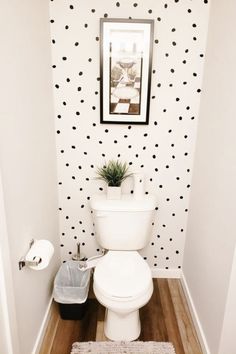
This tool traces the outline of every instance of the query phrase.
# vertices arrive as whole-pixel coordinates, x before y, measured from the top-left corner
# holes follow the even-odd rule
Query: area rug
[[[174,348],[172,344],[167,342],[159,342],[151,341],[147,342],[137,341],[132,342],[120,341],[108,342],[110,341],[104,341],[102,342],[79,342],[73,343],[72,348],[71,354],[131,354],[140,354],[138,353],[147,354],[175,354]]]

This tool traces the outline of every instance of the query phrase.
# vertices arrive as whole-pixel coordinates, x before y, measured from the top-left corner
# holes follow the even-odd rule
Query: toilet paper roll
[[[40,261],[38,265],[34,265],[28,267],[35,270],[41,270],[47,267],[49,264],[54,252],[54,248],[51,242],[47,240],[34,240],[34,243],[25,257],[26,262],[27,261]]]

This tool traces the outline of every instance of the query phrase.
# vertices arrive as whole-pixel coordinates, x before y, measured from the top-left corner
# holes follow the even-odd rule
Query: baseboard
[[[38,354],[40,350],[41,346],[48,323],[49,322],[52,305],[52,303],[53,297],[51,297],[42,322],[34,347],[31,354]]]
[[[204,354],[211,354],[210,350],[209,349],[205,335],[195,307],[193,299],[192,299],[190,291],[185,277],[183,272],[181,272],[180,276],[180,280],[186,297],[189,308],[194,324],[198,337],[203,353]]]
[[[152,277],[155,278],[180,278],[181,276],[181,270],[179,269],[163,269],[151,268]]]

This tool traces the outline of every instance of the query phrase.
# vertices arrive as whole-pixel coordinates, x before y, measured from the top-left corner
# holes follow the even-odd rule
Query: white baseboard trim
[[[195,307],[193,299],[192,299],[190,291],[185,277],[183,271],[181,271],[181,273],[180,280],[186,297],[189,308],[194,324],[198,337],[203,353],[204,354],[211,354],[210,350],[209,349],[205,335]]]
[[[49,321],[51,310],[53,297],[51,297],[44,316],[39,332],[37,336],[35,344],[31,354],[38,354],[40,350],[47,326]]]
[[[155,278],[180,278],[181,276],[181,270],[179,269],[163,269],[151,268],[152,277]]]

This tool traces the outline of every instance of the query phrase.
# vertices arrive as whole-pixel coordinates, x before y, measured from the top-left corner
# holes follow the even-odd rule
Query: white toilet
[[[105,325],[104,329],[106,337],[112,340],[123,340],[132,341],[139,337],[141,328],[140,326],[139,309],[149,301],[153,291],[153,285],[151,272],[149,267],[142,257],[137,251],[145,247],[149,242],[156,203],[154,196],[144,196],[139,200],[135,200],[132,195],[122,195],[121,200],[108,200],[105,195],[99,195],[91,197],[91,206],[93,213],[97,240],[100,246],[108,251],[96,265],[94,275],[94,292],[99,302],[106,307]]]

